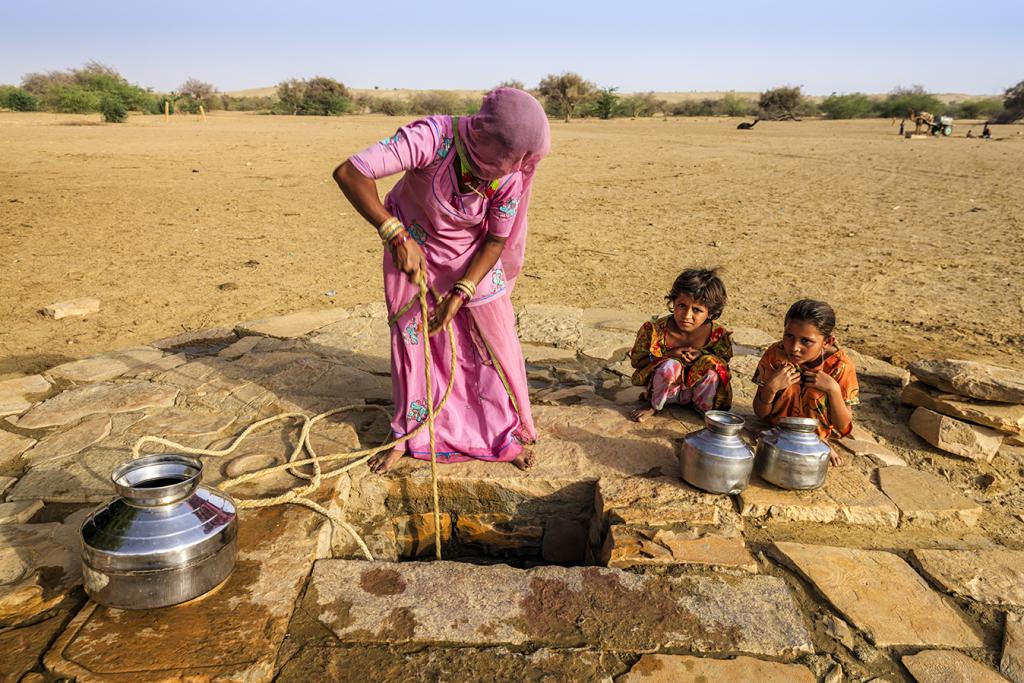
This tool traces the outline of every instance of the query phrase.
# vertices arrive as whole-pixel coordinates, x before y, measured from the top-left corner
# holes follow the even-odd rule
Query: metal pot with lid
[[[829,464],[830,447],[817,436],[818,421],[812,418],[788,417],[779,420],[775,427],[762,433],[757,448],[757,473],[765,480],[781,488],[793,490],[805,490],[818,488],[824,484]]]
[[[714,493],[736,494],[743,490],[748,484],[754,461],[753,450],[739,437],[745,422],[740,416],[730,412],[713,410],[704,414],[705,428],[685,436],[681,460],[682,478],[695,487]]]
[[[158,454],[133,460],[115,469],[110,477],[120,497],[98,508],[84,522],[81,529],[84,589],[97,603],[123,609],[145,609],[177,604],[197,597],[219,585],[232,570],[236,559],[237,518],[235,502],[223,493],[200,485],[203,467],[200,460],[178,454]]]

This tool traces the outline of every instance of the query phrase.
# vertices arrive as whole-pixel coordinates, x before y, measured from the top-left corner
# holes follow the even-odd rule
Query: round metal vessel
[[[753,450],[742,441],[739,435],[745,422],[740,416],[724,411],[708,411],[705,415],[705,428],[685,436],[681,460],[682,478],[695,487],[714,493],[737,494],[748,485],[754,461]]]
[[[199,460],[178,454],[159,454],[133,460],[117,468],[110,476],[120,497],[94,511],[83,523],[81,530],[84,587],[89,596],[100,604],[123,609],[155,608],[180,603],[202,595],[222,582],[233,568],[236,556],[237,519],[235,502],[224,494],[200,485],[203,466]]]
[[[805,490],[818,488],[824,484],[828,470],[830,449],[816,434],[817,421],[810,418],[782,418],[774,428],[763,433],[758,444],[756,464],[758,474],[765,480],[781,488],[793,490]]]

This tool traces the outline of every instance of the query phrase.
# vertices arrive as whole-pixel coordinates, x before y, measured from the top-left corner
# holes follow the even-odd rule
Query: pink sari
[[[470,459],[511,461],[536,437],[528,395],[525,367],[509,294],[522,264],[526,225],[525,216],[535,164],[547,150],[546,143],[539,154],[522,154],[509,165],[507,158],[516,154],[503,139],[504,167],[478,162],[477,155],[491,152],[486,128],[472,131],[476,116],[459,120],[459,136],[480,172],[505,170],[486,197],[460,193],[453,161],[455,153],[453,117],[435,116],[402,127],[396,134],[350,158],[362,175],[376,179],[404,171],[404,175],[384,200],[389,212],[400,219],[423,249],[428,265],[428,283],[434,291],[445,294],[462,275],[487,234],[508,238],[502,257],[478,285],[476,296],[459,310],[453,321],[458,362],[452,393],[435,423],[437,454],[440,462],[456,462]],[[386,249],[383,256],[385,295],[391,321],[391,350],[394,414],[391,427],[396,437],[410,432],[427,418],[422,344],[428,342],[418,304],[395,320],[401,308],[418,294],[418,288],[394,266]],[[450,376],[449,336],[439,334],[429,339],[432,357],[433,404],[438,406]],[[424,430],[405,444],[409,455],[429,460],[428,433]],[[496,110],[485,101],[480,117]],[[502,89],[487,96],[508,100]],[[546,142],[547,121],[543,121]]]

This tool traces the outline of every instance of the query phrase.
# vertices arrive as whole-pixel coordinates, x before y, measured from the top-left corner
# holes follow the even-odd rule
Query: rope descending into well
[[[220,457],[231,454],[254,431],[268,424],[296,418],[302,422],[300,436],[286,463],[246,473],[221,483],[221,488],[227,490],[284,470],[307,482],[276,496],[237,499],[238,509],[261,508],[288,503],[303,505],[326,517],[337,527],[343,528],[354,540],[367,560],[374,560],[370,550],[354,528],[346,521],[310,498],[326,480],[336,477],[366,462],[374,455],[405,443],[426,428],[428,432],[431,461],[432,494],[435,529],[434,540],[436,558],[441,559],[440,521],[434,421],[447,402],[453,387],[457,361],[454,329],[450,322],[446,326],[451,349],[449,378],[445,392],[435,409],[432,392],[431,353],[427,329],[428,311],[426,278],[422,270],[417,280],[419,291],[391,320],[392,324],[414,306],[418,299],[424,332],[424,350],[427,411],[427,420],[405,435],[372,448],[322,455],[316,453],[310,441],[310,433],[314,425],[330,416],[357,410],[378,410],[391,417],[381,406],[358,404],[343,406],[312,416],[299,412],[284,413],[251,423],[227,448],[216,450],[194,448],[157,436],[143,436],[132,447],[132,459],[140,458],[143,444],[159,444],[187,454]],[[321,464],[349,458],[356,458],[338,469],[323,474]],[[309,464],[313,470],[311,475],[298,469]],[[299,459],[304,450],[309,457]],[[438,300],[436,292],[430,292]]]

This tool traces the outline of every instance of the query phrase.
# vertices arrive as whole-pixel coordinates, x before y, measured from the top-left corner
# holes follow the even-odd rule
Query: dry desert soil
[[[902,365],[918,357],[962,357],[1024,368],[1024,134],[1024,126],[995,126],[993,141],[964,138],[968,126],[959,123],[954,138],[904,140],[889,120],[764,122],[751,131],[737,131],[737,119],[647,119],[552,121],[553,153],[540,167],[531,210],[527,263],[515,293],[518,304],[537,302],[659,311],[674,275],[687,266],[721,266],[730,297],[723,319],[726,324],[778,332],[788,304],[803,297],[828,299],[838,311],[840,341]],[[390,134],[404,121],[380,116],[315,118],[219,113],[202,122],[194,117],[131,116],[125,125],[103,125],[96,116],[2,113],[0,122],[0,378],[44,369],[66,359],[144,343],[181,332],[303,309],[352,305],[381,299],[380,242],[343,199],[330,175],[345,157]],[[38,311],[49,303],[82,297],[100,298],[101,311],[87,318],[45,319]]]

